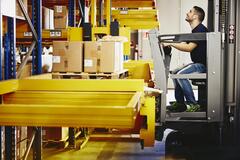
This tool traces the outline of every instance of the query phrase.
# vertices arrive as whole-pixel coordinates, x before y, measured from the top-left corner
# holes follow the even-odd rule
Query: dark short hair
[[[205,17],[205,13],[203,9],[201,7],[195,6],[193,7],[195,11],[198,16],[200,21],[202,22],[203,21]]]

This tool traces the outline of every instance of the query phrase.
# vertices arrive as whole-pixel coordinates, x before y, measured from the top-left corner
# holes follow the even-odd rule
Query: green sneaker
[[[185,104],[176,102],[174,102],[169,104],[171,105],[166,107],[168,111],[169,110],[171,112],[182,112],[186,111],[187,107]]]
[[[201,109],[199,104],[189,104],[188,103],[186,112],[199,112]]]

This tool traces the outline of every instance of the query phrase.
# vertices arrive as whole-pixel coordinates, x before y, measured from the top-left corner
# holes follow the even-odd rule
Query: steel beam
[[[12,104],[13,102],[16,104],[39,104],[39,100],[42,102],[40,103],[45,105],[50,104],[54,104],[63,105],[61,104],[70,105],[109,105],[123,105],[127,103],[132,94],[131,93],[113,92],[83,92],[78,92],[74,91],[72,92],[66,91],[68,92],[60,91],[59,92],[53,91],[17,91],[13,93],[15,94],[8,94],[3,96],[4,103],[7,104]],[[56,96],[58,99],[58,101],[56,101]],[[115,99],[113,102],[111,98]]]
[[[2,104],[0,112],[1,117],[0,120],[0,125],[4,125],[8,126],[10,125],[25,126],[55,126],[90,127],[106,127],[113,128],[111,127],[124,128],[133,128],[135,120],[136,115],[139,110],[139,103],[142,92],[133,92],[131,97],[127,100],[130,102],[124,104],[120,103],[117,105],[104,105],[100,104],[86,105],[81,105],[57,104],[45,105],[41,104],[41,97],[39,100],[39,104]],[[115,101],[112,97],[108,97],[114,102]],[[56,97],[55,102],[59,99]],[[101,94],[99,96],[101,99]]]
[[[135,0],[133,1],[129,0],[131,1],[127,0],[129,1],[117,0],[113,0],[112,2],[112,6],[116,8],[132,8],[147,7],[155,7],[154,4],[155,3],[151,0],[150,1],[148,0],[149,1],[144,0],[146,1],[142,0]]]
[[[67,79],[62,79],[58,80],[58,79],[51,80],[47,80],[27,79],[21,79],[23,80],[18,80],[19,86],[18,90],[26,90],[33,91],[31,90],[46,91],[52,90],[57,91],[63,91],[61,90],[70,91],[121,91],[143,91],[144,82],[142,79],[136,80],[131,79],[117,80],[105,80],[97,81],[97,83],[96,84],[96,80],[87,80]]]
[[[0,95],[12,92],[15,92],[18,88],[18,81],[16,80],[6,80],[8,81],[4,81],[0,82]]]
[[[159,27],[159,21],[158,23],[156,19],[156,21],[151,21],[135,20],[119,20],[120,26],[122,27],[127,26],[125,27],[130,27],[132,30],[137,29],[153,29]]]
[[[157,10],[155,9],[149,9],[147,10],[122,10],[124,11],[118,10],[113,10],[112,13],[112,17],[118,21],[119,21],[121,27],[125,26],[130,27],[132,28],[130,29],[150,29],[155,28],[159,26],[159,22],[157,20]]]

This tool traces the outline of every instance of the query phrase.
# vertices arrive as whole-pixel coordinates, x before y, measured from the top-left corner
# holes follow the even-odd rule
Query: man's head
[[[197,6],[195,6],[186,14],[186,18],[185,20],[190,23],[194,21],[197,21],[201,23],[204,19],[205,17],[205,13],[203,9]]]

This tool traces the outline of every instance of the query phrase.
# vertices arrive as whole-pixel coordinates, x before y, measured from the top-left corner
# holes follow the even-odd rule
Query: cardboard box
[[[123,47],[122,42],[85,42],[84,47],[84,72],[98,72],[109,73],[116,72],[122,70],[123,70]]]
[[[103,54],[101,54],[100,67],[100,72],[115,72],[122,71],[123,69],[123,43],[121,42],[103,42]]]
[[[99,62],[97,62],[100,57],[100,55],[97,55],[101,53],[99,52],[98,51],[99,46],[100,48],[101,43],[93,42],[85,42],[84,45],[84,72],[98,72],[99,68],[99,65],[101,64],[96,64]]]
[[[83,48],[83,42],[77,42],[59,41],[54,41],[53,44],[53,68],[52,70],[56,72],[82,72],[83,70],[83,56],[82,52]]]
[[[57,29],[63,29],[67,27],[68,18],[68,14],[67,7],[65,6],[54,6],[54,28]]]
[[[16,16],[23,18],[24,16],[20,7],[17,1],[16,2]],[[27,7],[28,1],[29,0],[22,0],[24,5],[25,9],[28,10],[28,5]]]
[[[58,141],[66,139],[67,136],[68,138],[68,132],[69,134],[68,127],[44,127],[43,126],[42,131],[43,140],[53,140]]]
[[[121,42],[102,42],[102,51],[100,55],[100,72],[117,72],[121,70],[120,67],[120,63],[122,63],[121,55],[123,55],[122,44]]]

